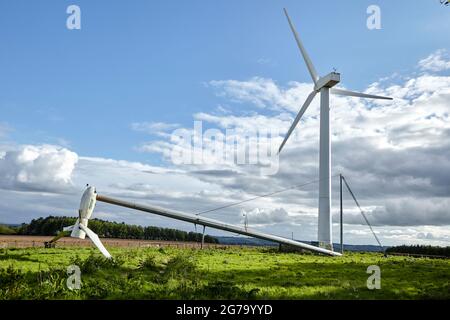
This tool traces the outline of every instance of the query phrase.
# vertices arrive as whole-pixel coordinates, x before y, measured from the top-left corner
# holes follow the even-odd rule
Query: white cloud
[[[136,122],[131,124],[131,126],[132,130],[140,132],[144,132],[150,134],[155,134],[164,135],[165,131],[171,130],[176,128],[179,127],[179,124],[166,123],[162,122]]]
[[[288,222],[291,218],[286,210],[282,208],[270,209],[256,208],[250,211],[243,210],[241,211],[242,215],[247,217],[249,225],[268,225],[272,224]]]
[[[44,191],[63,189],[71,186],[71,176],[78,158],[77,154],[67,149],[51,145],[44,145],[38,146],[26,145],[14,150],[4,151],[3,157],[0,160],[0,188],[19,190],[46,190]]]
[[[290,83],[288,88],[283,88],[277,85],[274,80],[258,77],[254,77],[247,81],[228,80],[210,81],[209,85],[216,89],[219,96],[229,98],[233,101],[243,103],[251,103],[260,108],[266,108],[279,111],[282,110],[294,111],[299,109],[303,103],[306,97],[312,90],[312,85],[294,82]]]
[[[449,224],[450,190],[450,120],[449,116],[450,76],[437,75],[429,68],[427,74],[390,78],[373,84],[365,91],[395,97],[394,102],[382,102],[335,96],[331,97],[332,161],[333,174],[342,172],[347,178],[384,244],[419,243],[445,244],[450,238]],[[58,186],[64,187],[70,180],[80,192],[70,197],[41,197],[2,191],[11,201],[0,205],[0,210],[18,212],[24,217],[32,210],[45,216],[51,207],[66,212],[75,212],[84,184],[96,185],[100,192],[121,198],[154,204],[193,213],[225,205],[318,179],[319,107],[317,99],[308,110],[281,155],[280,171],[274,176],[262,176],[256,173],[256,169],[231,163],[213,166],[155,166],[111,159],[81,157],[70,175],[63,175]],[[223,131],[232,127],[238,138],[254,127],[275,128],[286,131],[313,84],[292,82],[281,86],[273,80],[254,77],[246,81],[229,80],[213,81],[209,84],[226,103],[226,112],[213,113],[203,112],[194,115],[194,120],[201,120],[209,127],[216,127]],[[297,239],[312,240],[317,239],[317,183],[208,214],[206,216],[234,223],[242,223],[241,209],[248,213],[250,226],[257,225],[261,230],[289,237],[292,231]],[[3,162],[7,153],[0,162],[0,177],[15,176],[9,184],[2,183],[2,188],[27,190],[18,180],[19,168],[24,168],[30,189],[38,191],[46,177],[55,176],[55,170],[45,167],[40,178],[31,175],[27,165],[19,165],[18,154],[10,154],[11,161]],[[99,204],[98,212],[117,221],[177,227],[190,230],[192,226],[179,222]],[[149,122],[133,124],[132,129],[158,134],[160,138],[156,141],[141,144],[141,150],[159,153],[169,160],[173,144],[166,132],[176,126]],[[345,194],[346,243],[375,243],[369,229],[364,225],[349,196]],[[338,180],[333,181],[333,212],[337,212]],[[280,137],[270,142],[277,147],[280,142]],[[191,132],[192,128],[185,126],[177,129]],[[251,110],[244,114],[241,110]],[[333,235],[338,235],[336,227]]]
[[[390,199],[385,202],[384,206],[377,207],[367,213],[368,218],[372,225],[381,226],[389,225],[390,226],[415,226],[450,225],[450,198],[430,198],[424,199],[405,198],[401,199]],[[346,223],[353,223],[357,224],[364,223],[358,213],[346,215]]]
[[[408,78],[396,77],[369,86],[367,92],[395,97],[393,102],[376,101],[334,96],[331,100],[332,110],[333,172],[343,172],[350,180],[358,195],[367,207],[378,208],[371,213],[374,223],[381,226],[397,225],[402,226],[415,225],[450,225],[450,217],[446,208],[449,202],[450,186],[450,121],[449,117],[450,77],[430,74],[424,74]],[[239,104],[239,109],[249,109],[253,106],[263,110],[249,115],[230,114],[218,115],[199,113],[193,117],[221,129],[235,128],[238,133],[243,133],[254,127],[283,128],[287,129],[312,85],[291,82],[285,87],[280,87],[272,79],[254,78],[247,81],[225,80],[209,83],[218,91],[218,95]],[[250,169],[235,165],[226,168],[228,173],[226,177],[217,174],[218,170],[205,170],[205,174],[197,176],[202,180],[217,184],[228,190],[256,194],[316,179],[317,173],[319,112],[318,101],[314,102],[305,115],[281,156],[280,172],[269,179],[258,176]],[[316,187],[304,193],[301,199],[282,194],[274,201],[281,201],[290,212],[300,205],[310,206],[308,212],[316,212]],[[172,145],[167,141],[158,141],[158,145],[168,154]],[[267,114],[266,109],[279,112],[272,115]],[[279,139],[274,139],[271,143],[280,144]],[[287,117],[285,111],[290,111],[291,116]],[[389,80],[399,82],[389,84]],[[348,222],[353,222],[350,216]]]
[[[450,70],[450,58],[448,53],[447,50],[441,49],[435,52],[419,62],[419,66],[421,70],[436,72]]]

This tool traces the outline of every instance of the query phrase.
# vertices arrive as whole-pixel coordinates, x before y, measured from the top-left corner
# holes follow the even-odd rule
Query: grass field
[[[0,249],[0,299],[450,299],[450,260],[426,259],[403,257],[384,258],[379,254],[362,254],[350,253],[338,258],[290,253],[281,253],[273,249],[263,248],[235,248],[199,250],[195,249],[157,248],[109,248],[115,259],[111,261],[105,259],[93,248],[59,248],[53,249],[32,248],[28,249]],[[81,272],[81,290],[68,290],[66,283],[68,277],[67,270],[68,265],[79,265]],[[369,276],[366,272],[369,265],[378,265],[381,269],[381,290],[368,290],[366,283]]]

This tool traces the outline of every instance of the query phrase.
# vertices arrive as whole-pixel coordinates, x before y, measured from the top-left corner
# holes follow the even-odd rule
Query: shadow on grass
[[[39,262],[39,260],[37,259],[29,258],[30,254],[26,253],[15,254],[3,253],[5,254],[0,254],[0,261],[13,260],[19,261],[34,262]]]

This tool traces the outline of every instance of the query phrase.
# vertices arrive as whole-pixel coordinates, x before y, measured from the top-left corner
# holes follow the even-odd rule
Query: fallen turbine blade
[[[356,92],[345,90],[342,89],[332,88],[331,91],[332,94],[347,96],[358,97],[363,98],[376,99],[389,100],[393,100],[393,98],[381,96],[367,94]]]
[[[81,224],[79,226],[86,234],[94,244],[106,258],[110,259],[112,257],[100,240],[97,234],[96,235],[93,231],[86,227]]]
[[[278,152],[280,153],[295,128],[303,115],[313,100],[317,93],[316,91],[313,91],[307,98],[305,102],[296,117],[290,128],[281,145]]]
[[[303,57],[313,81],[316,84],[319,78],[319,77],[309,56],[306,51],[294,26],[293,25],[286,9],[284,7],[284,12],[286,16],[291,29],[294,35],[295,39]]]
[[[68,226],[63,228],[63,231],[72,231],[74,229],[75,225],[71,225],[73,226]]]

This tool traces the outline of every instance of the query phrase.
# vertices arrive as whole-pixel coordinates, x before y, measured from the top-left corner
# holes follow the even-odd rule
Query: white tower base
[[[318,236],[319,246],[327,249],[332,250],[332,225],[330,208],[331,210],[331,200],[330,196],[331,192],[331,181],[330,177],[331,167],[331,160],[330,127],[330,109],[329,102],[330,88],[326,87],[322,87],[320,91],[321,95],[320,112],[320,149],[319,172],[319,207],[318,230]]]

